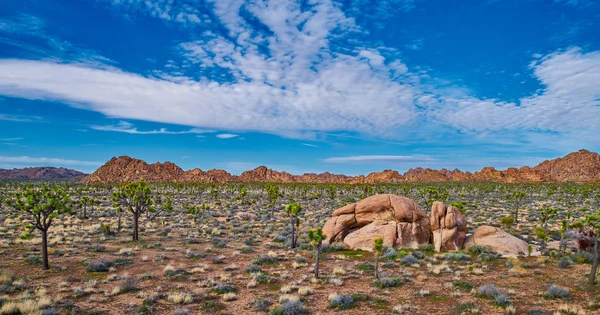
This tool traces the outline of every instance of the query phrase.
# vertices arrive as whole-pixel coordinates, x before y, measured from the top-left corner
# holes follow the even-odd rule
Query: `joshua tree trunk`
[[[599,239],[600,235],[594,235],[594,255],[593,262],[591,270],[589,277],[588,285],[593,286],[595,285],[596,275],[597,270],[599,262],[600,251],[600,247],[598,241],[598,237]]]
[[[295,230],[294,219],[292,216],[290,219],[292,229],[291,240],[291,248],[295,248]]]
[[[118,215],[118,221],[117,232],[120,232],[121,228],[121,220],[122,212],[119,212]]]
[[[47,244],[47,231],[45,230],[41,230],[42,244],[42,252],[43,268],[44,270],[48,270],[49,268],[48,253]]]
[[[319,274],[319,270],[320,252],[320,246],[317,246],[315,249],[315,269],[314,267],[315,278],[319,279],[318,278]]]
[[[136,212],[133,217],[134,223],[133,241],[139,241],[138,232],[139,214]]]
[[[83,218],[86,219],[87,219],[87,206],[88,205],[84,204],[83,211]]]
[[[375,263],[375,278],[378,279],[379,279],[379,258],[377,255]]]

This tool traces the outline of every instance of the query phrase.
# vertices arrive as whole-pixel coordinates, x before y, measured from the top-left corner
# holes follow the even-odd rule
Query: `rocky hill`
[[[185,171],[176,165],[170,162],[149,164],[144,161],[125,156],[113,158],[86,179],[87,183],[99,183],[130,182],[144,179],[149,182],[187,182],[210,183],[239,182],[313,183],[341,183],[364,184],[414,182],[478,181],[512,183],[574,182],[579,183],[600,183],[600,155],[586,150],[580,150],[564,157],[545,161],[534,167],[510,168],[506,170],[497,170],[492,167],[486,167],[477,172],[463,172],[457,169],[451,171],[446,169],[436,170],[425,168],[413,168],[402,174],[394,170],[387,170],[371,173],[367,175],[351,176],[330,173],[294,175],[284,172],[276,171],[263,166],[244,172],[239,176],[231,174],[223,170],[213,170],[205,171],[198,169]]]
[[[64,179],[81,178],[87,175],[87,174],[74,170],[64,168],[48,167],[30,167],[32,168],[12,169],[0,169],[0,179]]]

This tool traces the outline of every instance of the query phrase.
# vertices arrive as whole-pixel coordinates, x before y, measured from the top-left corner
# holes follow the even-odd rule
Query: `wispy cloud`
[[[374,163],[396,163],[400,162],[404,163],[409,162],[434,162],[438,160],[430,156],[424,155],[412,155],[408,156],[392,155],[364,155],[362,156],[357,156],[335,157],[328,158],[323,160],[324,162],[331,163],[349,163],[353,164]]]
[[[9,142],[14,141],[18,141],[24,139],[21,137],[17,137],[19,138],[0,138],[0,141],[4,141]]]
[[[304,146],[316,148],[318,148],[318,146],[313,144],[303,143],[301,144]]]
[[[86,48],[79,46],[48,33],[45,22],[38,17],[26,14],[21,14],[8,18],[0,20],[0,43],[17,49],[22,54],[29,58],[39,59],[37,58],[65,60],[86,64],[90,66],[99,66],[113,63],[112,60],[102,56],[96,52]]]
[[[228,139],[237,137],[240,135],[234,134],[225,133],[223,134],[217,134],[216,137],[220,139]]]
[[[17,115],[5,114],[1,114],[0,112],[0,120],[18,122],[31,122],[38,121],[42,118],[41,117],[35,116]],[[0,90],[1,92],[1,87]]]
[[[141,131],[134,127],[134,125],[128,122],[124,121],[120,121],[117,125],[107,125],[103,126],[95,125],[90,126],[91,129],[102,131],[119,132],[134,134],[146,135],[155,134],[179,134],[202,133],[211,133],[216,131],[206,130],[195,128],[189,130],[181,131],[169,131],[165,128],[161,128],[157,130]]]
[[[75,160],[59,158],[39,157],[21,156],[0,156],[0,163],[10,164],[27,165],[50,166],[56,165],[65,166],[97,166],[102,165],[102,162],[87,161]]]

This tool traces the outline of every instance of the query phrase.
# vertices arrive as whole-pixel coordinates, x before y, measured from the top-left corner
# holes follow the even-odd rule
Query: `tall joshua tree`
[[[375,263],[375,278],[379,280],[379,259],[380,257],[383,253],[383,238],[379,237],[380,238],[375,238],[373,241],[373,248],[375,255],[376,260]]]
[[[72,213],[71,202],[69,195],[61,187],[54,185],[45,185],[38,189],[28,188],[22,192],[16,192],[13,198],[8,200],[7,204],[17,210],[29,215],[28,221],[25,227],[31,230],[37,229],[41,232],[42,244],[42,250],[43,270],[49,270],[47,234],[54,220],[63,215]]]
[[[518,223],[518,217],[519,209],[523,201],[526,196],[526,192],[521,190],[517,191],[513,191],[511,194],[511,199],[514,205],[514,213],[515,223]]]
[[[111,198],[117,211],[122,212],[127,212],[132,215],[133,223],[133,241],[139,241],[139,218],[145,213],[151,213],[156,211],[154,205],[156,203],[153,197],[151,187],[144,181],[140,181],[136,183],[129,183],[121,185],[118,191],[114,192]],[[170,211],[171,205],[170,199],[168,197],[164,204],[166,206],[161,209],[159,213],[165,210]]]
[[[308,238],[311,244],[315,250],[315,266],[314,268],[315,278],[318,278],[319,272],[320,251],[322,243],[322,240],[326,238],[326,237],[327,236],[322,233],[322,228],[320,227],[315,228],[317,229],[310,229],[308,232]]]
[[[296,232],[296,227],[299,226],[299,220],[298,215],[302,210],[301,206],[298,202],[294,202],[296,203],[288,204],[285,208],[285,210],[290,220],[291,228],[292,228],[291,241],[291,248],[295,248],[296,246],[296,239],[297,241]]]
[[[594,214],[587,215],[584,222],[585,226],[586,226],[592,229],[593,237],[594,238],[593,249],[594,256],[593,259],[592,266],[588,281],[588,285],[593,286],[596,280],[596,275],[600,258],[600,245],[599,241],[600,237],[600,210]]]

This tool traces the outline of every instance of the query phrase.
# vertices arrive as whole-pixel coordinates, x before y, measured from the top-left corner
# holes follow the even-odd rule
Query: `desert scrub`
[[[345,250],[344,249],[344,244],[339,242],[336,243],[328,244],[322,246],[321,251],[323,253],[336,252]]]
[[[218,284],[210,290],[213,292],[214,292],[218,294],[222,294],[236,292],[236,289],[230,285],[226,284]]]
[[[270,265],[278,263],[278,257],[276,256],[266,255],[262,254],[264,255],[259,255],[253,262],[254,264],[261,265]]]
[[[460,252],[454,252],[452,253],[448,253],[444,255],[444,259],[446,260],[453,261],[468,261],[472,258],[470,256],[464,253]]]
[[[506,307],[511,304],[512,304],[512,300],[505,294],[501,293],[499,293],[494,296],[494,304],[501,307]]]
[[[88,262],[86,268],[86,272],[108,272],[109,270],[114,264],[113,262],[105,258],[100,258],[100,259]]]
[[[477,289],[477,295],[481,297],[487,298],[491,298],[500,293],[500,292],[494,284],[486,284],[479,286]]]
[[[547,292],[545,296],[545,297],[551,299],[568,299],[569,297],[569,290],[565,288],[555,285],[551,285],[547,288]]]
[[[374,281],[374,285],[379,288],[382,288],[397,287],[403,283],[402,279],[398,277],[384,277],[386,276],[378,278]]]
[[[24,263],[31,265],[40,266],[44,263],[43,262],[41,258],[37,256],[32,255],[28,255],[24,260]]]
[[[257,273],[262,271],[262,270],[261,266],[253,262],[248,265],[245,270],[248,273]]]
[[[237,295],[235,293],[231,292],[230,292],[222,295],[222,296],[223,301],[230,302],[228,301],[233,301],[237,299]]]
[[[460,281],[456,280],[452,282],[452,285],[457,288],[464,291],[469,291],[474,287],[469,283],[464,281]]]
[[[133,291],[139,290],[138,285],[139,285],[139,281],[137,278],[128,276],[129,277],[124,277],[121,283],[116,287],[115,287],[111,293],[111,295],[117,295]]]
[[[298,315],[307,313],[307,312],[303,305],[301,301],[297,300],[292,300],[294,301],[288,301],[278,307],[272,307],[269,313],[271,315]]]
[[[567,268],[571,267],[572,263],[573,263],[571,259],[567,257],[561,257],[558,262],[557,266],[560,268]]]
[[[418,259],[415,256],[411,255],[406,255],[400,259],[400,264],[404,265],[405,266],[419,265],[420,264]]]
[[[392,308],[392,313],[397,314],[411,314],[419,310],[419,307],[410,305],[397,305]]]
[[[262,299],[257,299],[250,302],[250,306],[255,310],[261,312],[266,312],[270,309],[269,308],[273,303],[269,300],[265,298],[260,298]]]
[[[298,288],[298,295],[301,296],[307,296],[312,294],[313,292],[313,291],[312,287],[308,286],[303,286]]]
[[[163,270],[163,276],[166,277],[185,277],[189,275],[190,273],[183,269],[179,269],[174,267],[171,265],[167,265]]]
[[[331,293],[329,296],[329,303],[330,307],[342,310],[351,308],[355,306],[352,296],[344,294]]]
[[[171,302],[177,304],[188,304],[192,303],[193,299],[193,298],[192,294],[187,293],[183,292],[172,292],[167,295],[167,299]]]
[[[357,266],[357,268],[358,270],[363,271],[371,271],[375,269],[373,264],[363,263],[362,263]]]

